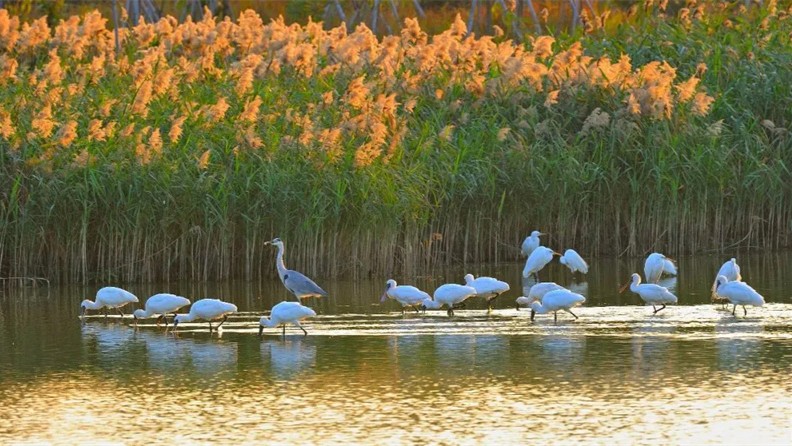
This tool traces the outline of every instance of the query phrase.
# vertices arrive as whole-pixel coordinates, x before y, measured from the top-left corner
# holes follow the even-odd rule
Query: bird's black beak
[[[86,313],[86,308],[85,306],[81,306],[81,310],[80,315],[81,318],[84,318]]]
[[[260,325],[259,328],[258,332],[258,336],[261,337],[263,332],[263,329],[264,327]]]
[[[530,320],[533,321],[534,321],[535,314],[536,314],[535,310],[532,309],[531,312]]]

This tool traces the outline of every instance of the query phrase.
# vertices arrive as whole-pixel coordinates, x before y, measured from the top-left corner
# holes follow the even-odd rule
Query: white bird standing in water
[[[524,278],[528,278],[532,274],[534,274],[538,282],[538,272],[551,262],[553,256],[555,255],[560,256],[560,254],[547,247],[539,246],[530,254],[527,260],[522,274]]]
[[[533,321],[536,314],[546,314],[550,312],[554,312],[554,321],[557,322],[557,311],[565,311],[572,315],[577,319],[579,318],[570,309],[585,302],[585,297],[581,295],[565,289],[549,291],[543,298],[541,302],[536,300],[531,303],[531,321]]]
[[[522,256],[527,257],[538,247],[540,246],[540,235],[546,235],[535,230],[522,242],[521,248],[521,252]]]
[[[454,309],[459,308],[464,305],[464,301],[469,298],[474,296],[478,293],[475,288],[469,286],[456,284],[444,284],[437,288],[434,293],[433,299],[425,299],[422,304],[423,309],[441,309],[444,305],[448,306],[447,313],[449,317],[454,315]]]
[[[528,296],[521,296],[516,299],[517,307],[517,311],[522,307],[529,307],[535,301],[542,302],[543,297],[549,292],[557,290],[565,290],[566,288],[553,282],[541,282],[533,285],[529,290]]]
[[[758,307],[763,306],[765,301],[762,296],[746,283],[737,281],[729,281],[725,276],[721,275],[716,278],[716,290],[718,295],[726,298],[734,305],[732,314],[735,316],[736,306],[739,305],[743,307],[744,315],[747,315],[746,305],[750,305]]]
[[[663,274],[673,275],[677,275],[677,271],[676,266],[673,261],[662,254],[656,252],[649,255],[646,260],[644,269],[646,281],[648,283],[658,283]]]
[[[87,310],[97,310],[105,308],[105,317],[107,317],[107,309],[116,309],[123,318],[124,314],[121,310],[122,307],[130,303],[135,303],[139,302],[138,298],[133,294],[121,288],[115,287],[104,287],[98,290],[94,302],[86,299],[81,302],[81,317],[85,316]]]
[[[306,336],[308,332],[301,326],[300,321],[307,318],[316,316],[315,311],[308,307],[304,306],[298,302],[293,302],[283,301],[272,307],[269,319],[265,316],[260,318],[259,336],[261,337],[264,327],[274,328],[281,324],[283,328],[283,336],[285,336],[286,324],[290,323],[301,329]]]
[[[308,298],[315,297],[327,297],[328,294],[312,280],[298,271],[286,269],[283,257],[285,249],[284,244],[278,237],[264,244],[270,244],[278,247],[276,266],[279,276],[287,290],[298,298],[298,301]]]
[[[674,304],[678,302],[678,298],[666,288],[656,284],[646,283],[648,284],[641,284],[641,276],[637,273],[633,273],[631,278],[632,282],[630,283],[629,288],[632,292],[638,294],[645,303],[652,305],[655,314],[667,307],[666,304]],[[623,292],[626,287],[625,285],[619,292]],[[656,305],[663,305],[657,310]]]
[[[564,265],[568,267],[572,273],[579,272],[583,274],[587,274],[589,269],[588,265],[584,260],[575,250],[571,249],[567,249],[564,254],[564,255],[560,257],[559,262]]]
[[[417,313],[419,307],[425,299],[431,299],[429,294],[413,286],[407,285],[397,285],[396,281],[391,279],[386,282],[386,287],[384,292],[380,299],[380,303],[385,302],[388,298],[393,299],[400,303],[402,307],[402,315],[405,311],[405,308],[410,307],[414,308]]]
[[[492,311],[493,301],[500,295],[505,292],[510,290],[509,284],[491,277],[480,277],[476,278],[471,274],[466,274],[464,278],[467,286],[475,288],[477,293],[476,296],[485,298],[487,302],[488,312]]]
[[[141,309],[135,310],[133,314],[135,325],[137,327],[137,320],[148,318],[158,314],[157,323],[158,327],[163,319],[167,328],[168,325],[167,314],[174,313],[180,308],[190,304],[190,300],[184,297],[166,293],[160,293],[152,296],[147,299],[145,303],[145,310]]]
[[[175,316],[173,321],[174,331],[181,322],[191,322],[197,319],[202,319],[208,321],[210,333],[214,330],[219,329],[227,319],[229,314],[236,313],[238,310],[236,305],[216,299],[202,299],[193,303],[188,314],[179,314]],[[223,319],[217,327],[212,327],[212,320]]]
[[[724,276],[728,282],[741,281],[742,279],[740,272],[740,268],[735,258],[733,258],[723,264],[716,275],[716,277],[711,289],[712,299],[715,302],[722,301],[720,302],[725,304],[728,300],[723,297],[719,296],[717,292],[718,276]]]

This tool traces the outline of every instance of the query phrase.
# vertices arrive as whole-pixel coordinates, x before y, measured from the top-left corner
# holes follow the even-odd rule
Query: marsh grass
[[[535,227],[551,233],[547,242],[558,249],[573,247],[586,255],[639,255],[654,249],[671,254],[742,249],[783,249],[792,246],[792,146],[789,133],[792,104],[792,53],[789,15],[764,7],[742,11],[736,3],[721,12],[714,8],[692,22],[645,13],[612,27],[573,36],[556,36],[553,56],[537,61],[550,70],[579,41],[584,55],[616,62],[624,53],[631,58],[630,84],[600,86],[579,76],[585,63],[578,58],[555,76],[526,74],[509,84],[507,62],[481,65],[493,47],[479,48],[473,68],[462,72],[438,53],[432,67],[414,54],[438,49],[403,38],[403,59],[365,58],[374,38],[361,31],[335,41],[333,51],[312,53],[293,39],[308,28],[261,27],[252,15],[242,17],[240,29],[271,34],[268,47],[254,51],[256,39],[234,34],[234,45],[210,44],[207,31],[227,25],[205,22],[188,26],[181,41],[158,56],[154,50],[170,37],[150,24],[125,33],[123,55],[115,61],[100,26],[87,26],[86,38],[59,45],[52,40],[0,52],[0,71],[10,58],[18,62],[14,80],[6,78],[0,91],[0,131],[4,110],[12,115],[13,135],[0,137],[0,277],[42,277],[61,282],[255,279],[274,276],[274,252],[262,243],[278,235],[286,241],[288,264],[312,276],[421,276],[442,265],[516,259],[520,240]],[[715,100],[702,114],[693,101],[678,101],[674,88],[698,73],[701,81],[695,91]],[[638,105],[649,108],[637,114],[629,112],[630,91],[648,91],[650,82],[670,83],[671,92]],[[77,138],[59,147],[55,134],[69,120],[77,121]],[[674,80],[643,71],[654,61],[664,61],[677,72]],[[45,69],[52,47],[59,50],[63,80]],[[257,96],[262,104],[251,121],[239,119],[246,105]],[[97,118],[108,130],[104,140],[90,138],[89,124]],[[246,56],[256,71],[250,86],[243,83]],[[95,56],[106,55],[101,71],[85,70]],[[47,119],[54,121],[52,136],[38,136]],[[462,38],[436,36],[428,40],[453,45]],[[182,115],[182,134],[172,139],[169,132]],[[319,141],[325,130],[340,129],[340,137]],[[651,107],[668,100],[672,106],[652,116]],[[170,67],[176,71],[170,85],[160,76]],[[395,94],[395,110],[389,111],[387,95]],[[53,106],[50,119],[40,113],[47,104]],[[484,76],[483,91],[475,86],[476,75]],[[86,48],[82,57],[73,53],[77,44]],[[357,50],[342,49],[354,38]],[[337,62],[336,72],[319,73]],[[158,128],[162,147],[151,137]],[[229,110],[216,105],[223,98]]]

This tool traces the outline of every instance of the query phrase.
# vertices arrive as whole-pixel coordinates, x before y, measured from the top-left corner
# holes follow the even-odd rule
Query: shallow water
[[[681,303],[655,315],[629,292],[619,296],[617,289],[642,262],[638,260],[595,259],[585,282],[576,281],[557,263],[550,266],[541,279],[576,286],[589,300],[576,311],[579,321],[564,313],[555,324],[551,315],[540,316],[531,324],[528,311],[516,311],[512,302],[522,293],[521,263],[468,268],[470,272],[499,276],[512,284],[512,290],[498,300],[497,310],[488,316],[483,302],[474,302],[451,319],[442,312],[401,314],[395,303],[378,304],[386,278],[356,281],[319,281],[333,297],[314,303],[321,315],[305,323],[309,336],[291,328],[284,339],[277,330],[267,329],[260,340],[256,335],[258,317],[286,295],[279,282],[214,284],[133,285],[126,287],[140,297],[167,290],[195,299],[208,296],[234,301],[241,308],[219,334],[209,334],[205,323],[184,324],[175,335],[149,322],[134,331],[128,318],[92,316],[82,325],[77,317],[79,301],[94,294],[97,288],[5,289],[0,300],[0,443],[141,443],[149,441],[315,443],[524,443],[528,442],[782,444],[792,443],[792,284],[786,272],[792,270],[792,254],[740,256],[744,279],[764,295],[769,304],[736,315],[708,302],[714,273],[725,257],[679,258],[680,275],[674,286]],[[435,273],[410,282],[430,291],[445,280],[461,282],[462,268]]]

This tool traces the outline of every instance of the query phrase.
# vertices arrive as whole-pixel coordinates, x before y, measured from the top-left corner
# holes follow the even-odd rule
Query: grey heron
[[[264,244],[270,244],[278,247],[278,252],[276,261],[276,265],[278,272],[280,278],[287,290],[298,298],[298,302],[311,297],[326,297],[328,294],[312,280],[300,272],[286,268],[283,258],[285,249],[284,244],[278,237]]]

